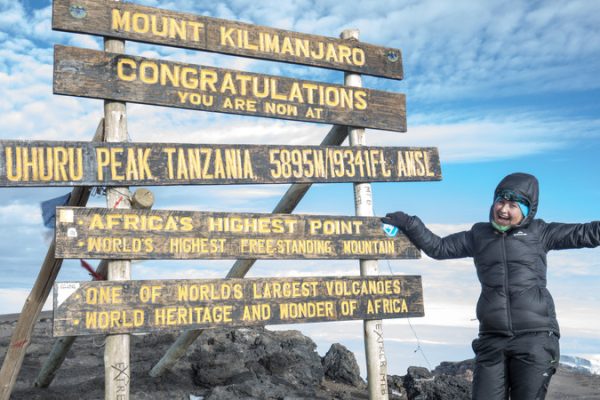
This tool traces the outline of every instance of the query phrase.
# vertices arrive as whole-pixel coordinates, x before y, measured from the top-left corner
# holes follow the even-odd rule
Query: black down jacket
[[[530,202],[530,212],[521,224],[504,233],[497,231],[490,222],[476,224],[468,231],[464,231],[440,238],[427,229],[419,218],[412,217],[403,230],[413,243],[433,259],[446,259],[468,257],[473,257],[481,287],[481,294],[477,304],[477,317],[480,322],[480,333],[489,333],[510,336],[527,332],[540,331],[552,331],[559,336],[559,327],[557,322],[553,300],[546,286],[546,254],[551,250],[595,247],[600,245],[600,221],[581,224],[548,223],[539,219],[534,219],[538,205],[538,182],[534,176],[517,172],[508,176],[502,180],[496,189],[495,194],[504,189],[509,189],[525,197]]]

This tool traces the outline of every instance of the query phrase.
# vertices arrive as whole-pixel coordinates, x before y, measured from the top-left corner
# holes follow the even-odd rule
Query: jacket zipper
[[[505,270],[505,282],[504,287],[506,299],[507,314],[507,318],[509,331],[512,336],[513,332],[512,321],[510,309],[511,308],[509,286],[509,270],[506,255],[506,244],[505,242],[506,238],[506,234],[504,231],[502,234],[502,251],[503,259]]]

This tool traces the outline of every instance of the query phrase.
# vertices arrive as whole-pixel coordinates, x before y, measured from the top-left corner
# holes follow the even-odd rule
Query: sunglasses
[[[511,190],[502,190],[498,192],[497,191],[495,201],[499,201],[497,200],[502,199],[509,201],[513,201],[521,203],[526,205],[529,206],[530,204],[529,200],[527,199],[523,196]]]

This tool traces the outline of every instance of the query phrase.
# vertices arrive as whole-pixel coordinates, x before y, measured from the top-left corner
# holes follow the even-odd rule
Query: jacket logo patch
[[[526,233],[522,231],[519,231],[513,234],[515,235],[512,235],[516,237],[519,236],[527,236],[527,233]]]
[[[387,224],[383,223],[385,224],[382,224],[382,227],[384,231],[388,237],[395,237],[397,234],[399,229],[395,226]]]

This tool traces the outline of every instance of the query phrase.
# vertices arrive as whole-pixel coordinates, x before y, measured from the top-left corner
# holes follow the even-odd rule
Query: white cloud
[[[25,19],[25,13],[23,8],[20,2],[10,1],[4,0],[0,2],[0,26],[13,29],[18,28],[23,28],[24,23]]]
[[[563,279],[569,277],[578,278],[586,276],[593,277],[600,279],[600,262],[597,249],[575,249],[577,250],[554,251],[550,253],[548,257],[549,273],[555,276],[559,279]]]
[[[0,288],[0,314],[10,314],[17,313],[21,312],[23,306],[31,290],[26,289],[6,288]],[[52,310],[52,292],[43,307],[43,310]]]
[[[462,97],[495,97],[507,95],[518,86],[521,91],[531,93],[585,88],[586,80],[592,79],[593,69],[589,65],[598,65],[595,51],[600,45],[600,39],[594,28],[595,14],[591,3],[583,1],[569,2],[569,8],[546,2],[532,6],[516,1],[492,1],[475,3],[471,1],[446,2],[430,0],[417,2],[402,1],[394,2],[362,2],[348,7],[346,3],[328,10],[328,15],[339,15],[346,19],[348,25],[360,28],[363,39],[373,43],[398,47],[403,50],[409,99],[427,99],[431,101],[449,100],[456,101]]]
[[[35,205],[30,204],[12,203],[10,204],[0,206],[0,226],[5,227],[12,227],[28,225],[41,227],[43,225],[39,203]]]
[[[413,123],[409,121],[408,134],[378,134],[369,136],[369,145],[421,146],[430,146],[439,148],[440,157],[445,163],[494,161],[538,154],[572,145],[577,141],[583,141],[599,135],[600,120],[591,119],[566,121],[543,115],[536,115],[515,113],[508,117],[503,117],[496,114],[485,117],[470,118],[468,114],[460,115],[460,120],[448,119],[443,116],[426,114],[418,114],[413,117]]]
[[[575,1],[559,9],[545,3],[526,8],[519,2],[474,3],[470,2],[447,3],[429,0],[422,2],[393,2],[384,6],[377,2],[356,2],[350,7],[332,2],[271,2],[254,7],[246,7],[244,2],[236,1],[225,4],[202,4],[212,15],[275,26],[289,25],[291,29],[324,34],[330,24],[334,30],[353,23],[360,27],[369,41],[383,45],[397,45],[405,50],[405,65],[415,73],[407,79],[409,99],[454,97],[499,94],[504,90],[525,92],[546,91],[573,76],[590,84],[595,64],[593,49],[600,47],[600,39],[594,33],[586,2]],[[0,109],[4,113],[0,126],[4,138],[31,138],[64,139],[66,131],[71,139],[89,140],[102,113],[102,101],[51,95],[52,61],[51,39],[91,48],[100,47],[100,38],[84,35],[56,33],[44,38],[44,29],[49,29],[50,5],[28,16],[18,2],[3,3],[6,20],[24,29],[14,29],[0,44]],[[445,163],[491,161],[541,153],[563,147],[576,138],[598,137],[598,120],[573,119],[565,120],[556,116],[518,112],[505,115],[495,111],[463,113],[431,111],[409,112],[409,134],[379,133],[370,136],[369,144],[392,145],[437,146]],[[328,130],[329,126],[138,105],[128,105],[129,133],[135,141],[163,141],[194,142],[318,144]],[[284,74],[290,71],[330,81],[332,75],[320,70],[207,53],[133,43],[128,44],[128,52],[176,60],[218,65],[244,70],[253,69]],[[180,1],[160,6],[192,12],[203,12],[194,2]],[[403,89],[405,84],[380,79],[373,82],[385,90]],[[553,32],[568,32],[569,39],[553,40]],[[287,16],[297,16],[293,22],[274,23]],[[46,48],[39,46],[40,40],[48,40]],[[569,18],[576,18],[579,23],[573,24]]]

